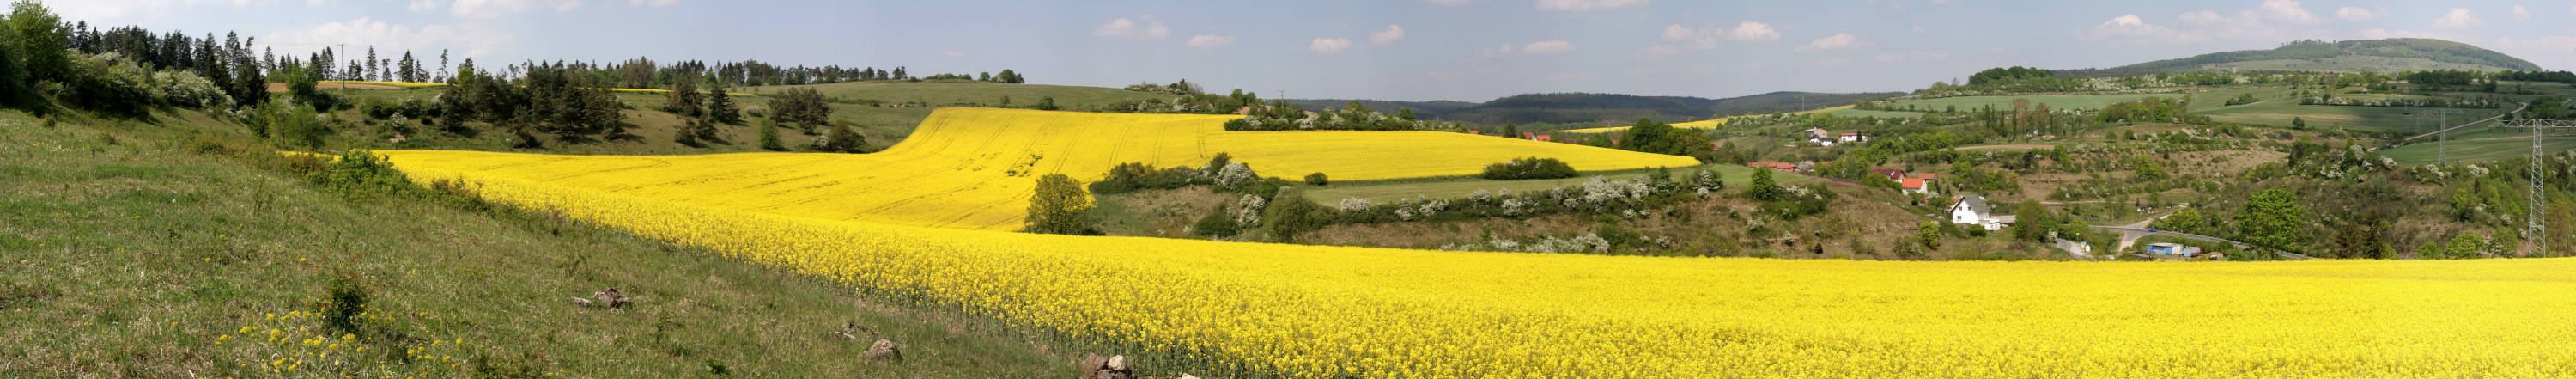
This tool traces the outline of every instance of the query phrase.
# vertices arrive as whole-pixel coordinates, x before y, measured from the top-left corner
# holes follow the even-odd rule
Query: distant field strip
[[[1095,181],[1117,163],[1140,162],[1162,166],[1201,165],[1218,152],[1226,152],[1265,175],[1293,179],[1319,171],[1336,180],[1365,180],[1477,174],[1485,165],[1528,156],[1560,158],[1585,171],[1696,165],[1691,158],[1583,146],[1441,132],[1223,132],[1222,122],[1241,116],[1120,114],[950,108],[935,111],[910,138],[886,151],[868,154],[751,153],[684,156],[579,156],[423,150],[383,152],[405,169],[472,171],[479,176],[504,177],[677,202],[792,216],[904,225],[993,230],[1018,230],[1037,176],[1058,173]]]
[[[2001,110],[2011,110],[2014,99],[2028,100],[2031,105],[2046,104],[2053,110],[2079,109],[2084,110],[2097,110],[2111,104],[2153,97],[2169,98],[2179,100],[2186,95],[2177,93],[2158,94],[2069,95],[1968,96],[1899,101],[1889,106],[1895,109],[1905,109],[1909,106],[1926,111],[1943,111],[1955,106],[1961,113],[1988,106]]]
[[[1721,126],[1729,120],[1738,118],[1767,116],[1770,114],[1757,114],[1722,117],[1708,120],[1674,123],[1670,124],[1678,128],[1701,129],[1713,129]],[[1564,130],[1560,132],[1568,133],[1604,133],[1624,131],[1630,127],[1626,126],[1618,126],[1610,127]],[[1849,105],[1843,105],[1812,110],[1786,113],[1793,114],[1829,113],[1850,110],[1854,107]]]
[[[2576,259],[2370,260],[2179,264],[2151,262],[1909,262],[1649,257],[1427,251],[1123,237],[1081,237],[913,227],[795,217],[767,204],[657,200],[657,191],[740,192],[732,176],[772,176],[759,167],[708,167],[693,177],[668,176],[660,189],[608,188],[587,183],[623,175],[655,175],[653,167],[556,166],[545,171],[397,158],[418,180],[465,177],[496,201],[540,209],[834,280],[870,292],[952,304],[1026,328],[1119,341],[1141,353],[1206,362],[1228,377],[1348,378],[2551,378],[2576,377],[2576,296]],[[888,161],[834,167],[843,170],[912,170],[912,164],[950,169],[956,163]],[[760,196],[837,197],[848,191],[781,186]],[[953,188],[944,178],[900,184]]]

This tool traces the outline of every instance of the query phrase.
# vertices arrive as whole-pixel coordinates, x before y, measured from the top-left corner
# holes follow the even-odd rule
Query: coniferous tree
[[[369,80],[382,77],[381,72],[381,68],[378,64],[378,57],[374,48],[370,45],[367,50],[363,73],[360,77],[360,80]]]
[[[730,124],[740,124],[742,120],[740,111],[721,84],[707,87],[705,95],[708,99],[706,109],[707,117],[717,123]]]
[[[672,82],[672,87],[666,94],[666,103],[663,109],[684,119],[692,119],[704,117],[704,103],[699,92],[695,88],[695,80],[677,79]]]

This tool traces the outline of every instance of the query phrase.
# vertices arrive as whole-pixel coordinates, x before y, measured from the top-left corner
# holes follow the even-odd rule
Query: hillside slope
[[[1202,165],[1216,153],[1227,153],[1266,176],[1294,178],[1321,171],[1337,181],[1476,174],[1486,165],[1526,156],[1556,157],[1586,171],[1697,165],[1692,158],[1444,132],[1223,132],[1221,123],[1239,116],[1115,114],[948,107],[934,112],[910,140],[876,154],[745,153],[690,156],[573,156],[422,150],[385,151],[406,170],[467,171],[642,196],[659,200],[703,204],[822,219],[989,230],[1018,230],[1037,176],[1060,173],[1095,181],[1117,163],[1140,162],[1162,166]]]
[[[2060,76],[2091,77],[2213,70],[2364,72],[2391,72],[2411,70],[2448,69],[2486,71],[2540,71],[2541,67],[2528,61],[2468,44],[2436,39],[2414,38],[2327,42],[2317,41],[2297,41],[2273,49],[2218,52],[2183,58],[2162,60],[2104,69],[2058,71]]]
[[[2564,354],[2576,332],[2554,322],[2576,314],[2563,294],[2576,288],[2576,258],[2449,261],[2328,260],[2250,264],[2167,264],[2148,262],[1909,262],[1652,257],[1465,252],[1225,242],[1135,237],[1089,237],[910,227],[777,216],[757,209],[664,201],[588,188],[579,180],[528,178],[502,171],[453,171],[490,185],[488,194],[528,207],[563,210],[574,217],[826,277],[862,290],[912,295],[1041,330],[1070,330],[1168,350],[1157,355],[1252,369],[1241,377],[1339,378],[1408,371],[1391,377],[1879,377],[1986,378],[1997,372],[2079,374],[2108,378],[2225,377],[2253,371],[2284,378],[2343,378],[2401,371],[2429,377],[2562,377],[2576,373],[2576,359]],[[2232,352],[2182,360],[2133,352],[2178,344]],[[2313,315],[2331,315],[2365,322],[2312,322]]]
[[[0,378],[63,378],[494,377],[491,371],[532,370],[522,377],[604,378],[739,377],[974,378],[1044,377],[1062,371],[1072,347],[1042,353],[1023,333],[958,315],[864,300],[837,283],[535,212],[480,210],[443,200],[372,196],[356,199],[272,166],[277,157],[264,146],[225,141],[241,126],[214,121],[195,110],[161,114],[157,121],[91,120],[59,110],[60,124],[48,128],[22,111],[0,112],[0,191],[0,311]],[[332,332],[315,312],[334,278],[348,276],[372,294],[356,333]],[[890,366],[857,359],[868,343],[827,337],[845,323],[859,323],[902,345],[906,362]],[[641,299],[617,310],[576,307],[567,299],[613,286]]]
[[[1897,95],[1901,93],[1820,93],[1784,91],[1721,99],[1678,96],[1649,96],[1590,93],[1553,93],[1513,95],[1482,103],[1442,102],[1398,102],[1363,100],[1362,104],[1381,111],[1391,112],[1398,107],[1412,107],[1424,118],[1497,125],[1507,123],[1577,123],[1610,122],[1622,124],[1640,118],[1648,118],[1660,121],[1701,120],[1717,115],[1740,115],[1803,111],[1838,104],[1851,104],[1854,100]],[[1344,107],[1350,100],[1290,100],[1311,109]]]

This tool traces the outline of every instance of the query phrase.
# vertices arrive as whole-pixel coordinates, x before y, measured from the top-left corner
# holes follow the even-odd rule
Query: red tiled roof
[[[1925,185],[1925,180],[1921,178],[1906,178],[1902,184],[1902,188],[1907,189],[1922,189]]]

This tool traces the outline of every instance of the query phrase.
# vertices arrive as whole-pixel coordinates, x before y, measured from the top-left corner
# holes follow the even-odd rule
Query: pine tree
[[[380,68],[378,64],[378,57],[375,50],[372,46],[368,46],[364,70],[359,80],[367,80],[373,78],[380,78]]]
[[[718,123],[731,124],[738,124],[742,122],[741,113],[721,84],[708,87],[705,95],[708,99],[706,109],[707,117]]]
[[[699,99],[701,95],[695,88],[695,80],[673,80],[672,88],[666,93],[666,104],[662,109],[685,119],[694,119],[702,117],[704,110],[703,100]]]

